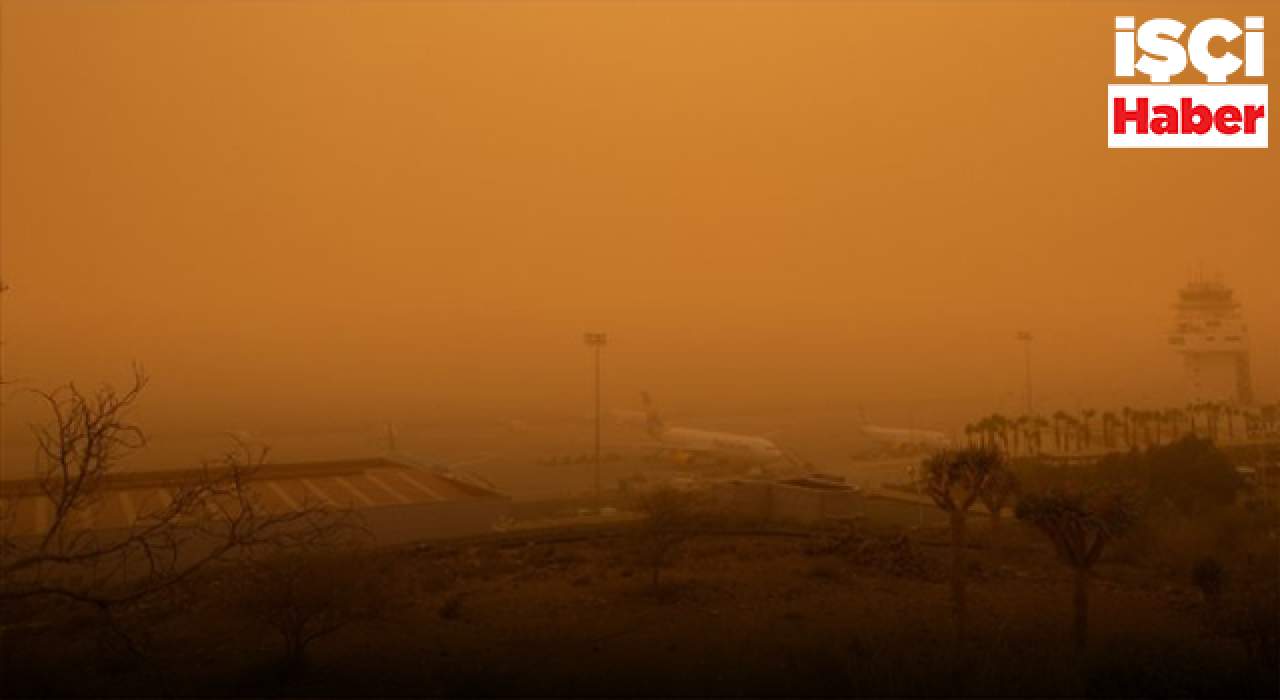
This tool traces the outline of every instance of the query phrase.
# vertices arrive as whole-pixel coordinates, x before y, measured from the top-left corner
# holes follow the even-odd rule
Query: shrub
[[[291,673],[304,665],[306,651],[316,640],[356,623],[382,620],[387,607],[387,597],[381,589],[381,568],[378,561],[367,552],[356,548],[334,551],[309,551],[289,550],[245,561],[227,577],[226,594],[233,609],[253,620],[276,631],[284,644],[284,673]]]
[[[1221,564],[1214,557],[1201,557],[1192,568],[1192,579],[1194,584],[1201,592],[1205,600],[1215,600],[1220,597],[1226,584],[1225,572]]]
[[[636,541],[636,551],[651,573],[651,585],[655,590],[659,586],[661,572],[671,561],[684,543],[708,530],[710,520],[705,503],[700,494],[668,489],[659,489],[646,494],[639,499],[640,510],[647,516],[640,525]]]

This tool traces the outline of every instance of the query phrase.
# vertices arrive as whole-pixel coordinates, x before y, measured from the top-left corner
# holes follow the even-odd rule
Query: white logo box
[[[1193,85],[1171,84],[1113,84],[1108,86],[1107,115],[1108,148],[1268,148],[1267,125],[1269,121],[1268,86],[1251,84],[1229,85],[1205,84]],[[1256,120],[1256,134],[1246,134],[1242,127],[1240,133],[1230,134],[1221,133],[1215,128],[1204,134],[1175,134],[1137,133],[1137,124],[1133,120],[1125,123],[1125,133],[1117,134],[1113,132],[1114,102],[1115,98],[1124,98],[1126,110],[1136,110],[1138,98],[1148,98],[1150,109],[1164,104],[1178,108],[1178,124],[1182,119],[1182,99],[1189,98],[1193,105],[1203,105],[1215,114],[1219,107],[1230,105],[1243,110],[1246,105],[1262,106],[1266,110],[1263,116]]]

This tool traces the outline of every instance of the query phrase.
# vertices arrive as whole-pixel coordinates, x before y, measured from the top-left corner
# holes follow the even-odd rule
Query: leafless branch
[[[350,512],[333,510],[307,501],[297,510],[271,512],[260,503],[252,487],[253,477],[268,456],[266,448],[253,448],[240,439],[222,458],[208,462],[179,482],[160,485],[170,498],[165,505],[142,512],[122,530],[104,531],[85,526],[85,520],[109,490],[124,457],[147,444],[141,428],[128,422],[128,415],[147,383],[147,375],[135,367],[132,385],[121,393],[107,386],[90,395],[70,384],[50,392],[37,392],[48,406],[51,423],[33,428],[37,441],[36,497],[45,499],[53,515],[47,529],[33,537],[16,537],[11,526],[17,499],[10,499],[0,517],[4,529],[0,544],[0,602],[51,597],[101,607],[135,602],[180,583],[213,564],[253,556],[256,550],[306,548],[360,531]]]

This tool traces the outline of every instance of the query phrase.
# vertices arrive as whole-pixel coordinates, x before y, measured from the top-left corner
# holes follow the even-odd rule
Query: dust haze
[[[1101,139],[1103,92],[1113,78],[1113,16],[1239,17],[1265,14],[1269,3],[540,3],[56,3],[4,2],[0,14],[1,475],[11,480],[39,478],[38,434],[56,386],[128,388],[139,366],[149,382],[127,414],[149,437],[149,449],[119,455],[122,463],[150,470],[245,466],[218,457],[230,436],[245,450],[268,446],[275,465],[332,463],[306,479],[317,494],[356,493],[370,509],[447,492],[512,506],[500,524],[562,522],[683,512],[688,504],[629,500],[643,483],[692,483],[707,446],[784,459],[800,486],[867,496],[856,517],[896,529],[956,526],[920,489],[934,447],[1003,450],[1028,485],[1065,463],[1147,478],[1144,465],[1191,460],[1258,477],[1275,458],[1275,404],[1280,397],[1279,162],[1268,149],[1108,150]],[[1180,289],[1197,280],[1218,280],[1232,290],[1248,333],[1251,399],[1212,406],[1189,393],[1185,359],[1170,346]],[[945,597],[916,548],[956,541],[889,532],[870,549],[894,562],[892,594]],[[1007,562],[998,547],[974,556],[1015,584],[1057,564],[1029,524],[1019,536],[1036,558]],[[796,563],[813,581],[853,581],[847,569],[772,540],[743,548]],[[526,571],[566,556],[613,572],[608,545],[593,541],[495,567]],[[466,468],[474,483],[372,460],[383,454]],[[607,333],[598,375],[603,447],[593,443],[598,374],[584,333]],[[492,688],[530,693],[607,688],[547,679]],[[444,589],[439,618],[468,615],[473,593]],[[570,594],[612,581],[608,573],[573,574]],[[914,491],[896,501],[870,498],[889,483]],[[712,547],[735,577],[756,568]],[[1274,502],[1256,533],[1274,548]],[[465,679],[426,692],[489,692]],[[871,681],[869,693],[937,692]],[[751,689],[693,685],[681,693],[751,693]],[[430,561],[472,562],[462,545]],[[777,693],[824,692],[839,685],[783,686]],[[304,498],[272,481],[284,505]],[[1121,598],[1104,598],[1103,609],[1127,609]]]
[[[12,3],[3,10],[3,229],[5,378],[35,385],[121,380],[136,360],[155,377],[145,408],[154,430],[177,432],[394,420],[577,417],[591,394],[582,331],[609,331],[605,402],[633,407],[644,389],[688,414],[836,408],[955,431],[971,413],[1015,407],[1023,385],[1017,329],[1034,330],[1041,399],[1062,406],[1158,403],[1175,396],[1182,366],[1166,344],[1175,290],[1200,270],[1222,274],[1242,300],[1254,334],[1256,385],[1273,397],[1280,381],[1280,299],[1274,282],[1276,161],[1264,151],[1110,153],[1077,124],[1110,72],[1109,33],[1091,29],[1115,13],[1107,4],[892,5],[488,4],[182,6]],[[26,432],[17,401],[6,413],[6,443]]]

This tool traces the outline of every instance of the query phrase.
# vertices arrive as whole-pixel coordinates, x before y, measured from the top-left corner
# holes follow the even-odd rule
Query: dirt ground
[[[854,695],[1191,696],[1276,695],[1277,660],[1251,661],[1240,642],[1214,634],[1204,622],[1205,603],[1189,584],[1119,562],[1103,562],[1093,586],[1090,647],[1077,655],[1070,644],[1071,592],[1068,573],[1030,533],[1008,528],[997,538],[978,531],[972,551],[969,636],[962,658],[952,656],[944,531],[884,529],[848,537],[832,531],[712,534],[685,544],[656,589],[627,532],[552,542],[513,540],[415,547],[382,553],[394,573],[375,593],[386,598],[391,612],[382,621],[353,624],[313,643],[304,668],[284,676],[278,668],[281,640],[273,631],[231,613],[218,603],[216,576],[195,583],[173,607],[158,604],[132,613],[122,626],[146,633],[142,661],[103,663],[100,653],[76,656],[55,631],[8,637],[14,646],[5,652],[5,695],[378,695],[665,696]]]

